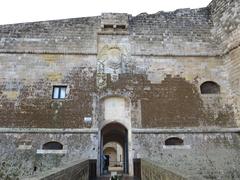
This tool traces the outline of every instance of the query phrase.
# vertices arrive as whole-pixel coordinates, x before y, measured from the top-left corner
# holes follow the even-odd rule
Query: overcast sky
[[[146,12],[150,14],[155,13],[159,11],[172,11],[176,9],[183,8],[195,8],[204,7],[208,5],[211,0],[1,0],[0,7],[0,24],[8,24],[26,22],[38,21],[69,18],[100,15],[103,12],[122,12],[131,14],[136,15],[141,13]]]

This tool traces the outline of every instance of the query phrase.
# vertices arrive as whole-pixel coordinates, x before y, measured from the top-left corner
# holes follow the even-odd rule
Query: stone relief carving
[[[111,76],[111,80],[113,81],[117,81],[118,79],[118,75],[122,73],[123,73],[124,66],[126,58],[126,56],[122,49],[121,49],[117,46],[104,46],[98,55],[97,70],[98,75],[97,78],[97,84],[100,88],[105,86],[107,82],[107,74],[110,74]]]

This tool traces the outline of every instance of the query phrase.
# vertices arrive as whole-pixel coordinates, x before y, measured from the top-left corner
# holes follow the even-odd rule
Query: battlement
[[[7,25],[0,26],[0,52],[17,52],[46,53],[64,53],[97,54],[97,34],[100,32],[107,34],[115,33],[116,34],[126,34],[131,38],[132,44],[132,54],[153,55],[171,55],[194,56],[212,56],[221,55],[229,49],[236,47],[239,43],[239,35],[238,31],[239,1],[219,1],[213,0],[207,8],[193,9],[181,9],[170,12],[158,12],[154,14],[150,14],[144,13],[134,16],[124,13],[104,13],[100,16],[69,19],[17,24]],[[228,31],[231,35],[229,38]]]

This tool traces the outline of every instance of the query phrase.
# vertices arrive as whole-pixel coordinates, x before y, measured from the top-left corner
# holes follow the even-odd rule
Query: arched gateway
[[[128,174],[129,169],[128,160],[128,131],[122,124],[115,122],[113,122],[106,125],[101,129],[100,158],[100,174],[103,175],[111,173],[112,171],[121,173]],[[122,153],[117,154],[117,156],[119,156],[120,161],[118,161],[114,163],[113,162],[107,154],[104,154],[104,146],[109,143],[114,145],[115,144],[121,145]]]

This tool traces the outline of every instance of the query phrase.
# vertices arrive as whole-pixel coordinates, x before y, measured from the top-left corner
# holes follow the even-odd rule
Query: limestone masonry
[[[97,163],[96,169],[98,176],[108,173],[111,169],[105,170],[103,155],[110,155],[110,167],[120,167],[122,172],[131,176],[136,175],[134,159],[144,159],[188,179],[211,179],[234,180],[240,179],[240,0],[213,0],[207,7],[198,9],[181,9],[171,12],[158,12],[154,14],[143,13],[136,16],[122,13],[104,13],[100,16],[48,21],[6,25],[0,25],[0,179],[22,179],[45,172],[55,167],[61,167],[76,160],[95,159]],[[142,172],[142,179],[146,179],[148,170]]]

